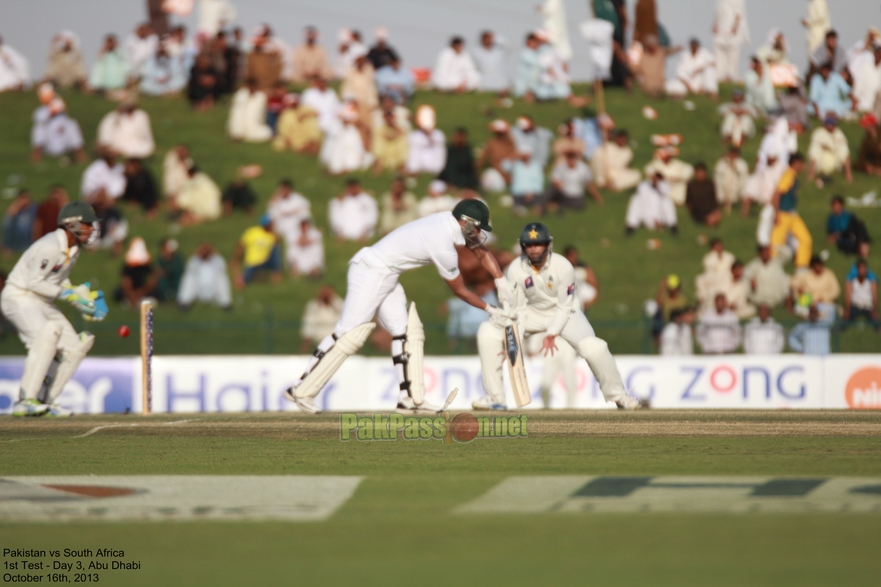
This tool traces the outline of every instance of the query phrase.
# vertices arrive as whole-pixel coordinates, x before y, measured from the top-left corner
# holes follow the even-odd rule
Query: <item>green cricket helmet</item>
[[[549,256],[552,251],[553,239],[547,226],[541,223],[536,222],[527,224],[522,231],[520,238],[521,256],[534,265],[539,265]],[[535,245],[542,244],[547,245],[543,253],[539,256],[533,258],[528,256],[526,252],[527,245]]]
[[[63,206],[58,215],[58,225],[72,234],[81,244],[88,245],[92,244],[97,240],[98,234],[98,230],[97,226],[98,218],[93,208],[88,203],[81,201],[74,201]],[[83,224],[92,225],[94,229],[89,237],[85,241],[81,237],[82,232],[81,228]]]
[[[465,226],[461,228],[469,247],[473,248],[482,244],[486,239],[487,233],[491,232],[492,228],[490,224],[490,214],[487,205],[481,201],[476,199],[465,199],[456,204],[452,212],[453,216],[457,219],[465,222]]]

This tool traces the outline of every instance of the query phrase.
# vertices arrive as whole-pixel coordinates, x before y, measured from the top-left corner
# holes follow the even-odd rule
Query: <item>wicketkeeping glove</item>
[[[84,313],[83,318],[88,321],[103,321],[107,316],[109,309],[105,299],[104,292],[100,290],[91,293],[94,303],[94,312],[90,315]]]
[[[93,318],[98,310],[97,300],[100,296],[102,314],[99,320],[103,319],[107,313],[107,305],[102,292],[99,291],[95,292],[90,291],[90,284],[87,282],[75,287],[68,281],[63,284],[64,289],[59,297],[71,304],[85,317],[89,318]]]

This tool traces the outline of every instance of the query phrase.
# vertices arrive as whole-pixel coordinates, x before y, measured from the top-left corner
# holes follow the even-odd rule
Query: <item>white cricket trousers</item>
[[[76,350],[82,344],[76,331],[67,319],[52,303],[37,295],[7,284],[0,297],[0,307],[3,313],[16,328],[20,339],[25,346],[29,350],[47,323],[56,323],[61,329],[61,335],[58,344],[58,350],[65,352]]]
[[[408,319],[406,296],[402,286],[398,283],[399,274],[389,269],[371,250],[364,248],[355,255],[350,262],[347,278],[347,291],[340,319],[334,329],[334,334],[339,338],[358,326],[371,321],[376,316],[380,325],[393,336],[401,336],[406,334]]]

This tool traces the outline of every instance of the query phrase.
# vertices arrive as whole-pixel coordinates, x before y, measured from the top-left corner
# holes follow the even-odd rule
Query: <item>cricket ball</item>
[[[455,416],[450,423],[450,427],[452,436],[455,440],[461,443],[467,443],[476,438],[479,432],[479,424],[476,417],[469,413],[460,413]]]
[[[129,326],[123,325],[119,327],[118,331],[118,335],[123,338],[125,338],[129,336],[130,332]]]

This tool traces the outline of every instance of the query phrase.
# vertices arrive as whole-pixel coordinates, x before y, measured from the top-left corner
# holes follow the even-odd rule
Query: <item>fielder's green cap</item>
[[[456,219],[464,220],[471,219],[479,229],[485,232],[492,232],[492,228],[490,224],[490,215],[488,207],[482,201],[474,199],[465,199],[456,204],[452,212]]]

